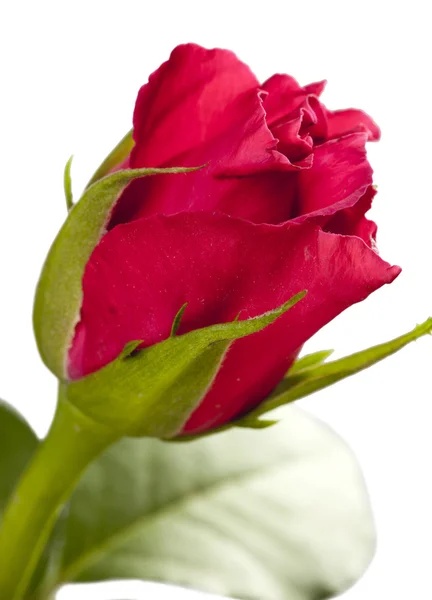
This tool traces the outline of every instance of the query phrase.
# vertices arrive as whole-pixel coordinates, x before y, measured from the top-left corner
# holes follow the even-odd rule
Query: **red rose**
[[[207,166],[187,174],[139,179],[129,185],[113,211],[108,230],[91,255],[84,274],[82,311],[69,354],[68,375],[75,379],[99,369],[118,356],[128,341],[142,339],[146,347],[168,338],[177,310],[187,302],[179,334],[217,323],[252,317],[277,307],[301,290],[308,289],[308,295],[286,314],[263,331],[233,343],[212,386],[183,429],[186,433],[200,432],[224,423],[258,405],[276,387],[307,339],[347,307],[366,298],[373,291],[393,280],[401,270],[383,261],[375,251],[376,225],[364,217],[373,200],[372,170],[366,158],[365,141],[379,139],[378,126],[360,110],[328,111],[319,100],[324,82],[302,87],[289,75],[275,75],[261,85],[251,71],[228,50],[208,50],[192,44],[179,46],[139,91],[134,114],[134,147],[127,161],[117,167]]]

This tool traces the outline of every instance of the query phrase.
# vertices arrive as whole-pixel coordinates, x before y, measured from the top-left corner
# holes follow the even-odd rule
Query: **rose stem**
[[[9,600],[21,600],[26,593],[32,576],[53,528],[62,506],[67,500],[84,470],[101,452],[118,439],[118,435],[110,429],[88,418],[66,400],[60,385],[58,405],[50,430],[24,472],[22,477],[6,508],[0,531],[0,555],[1,559],[0,580],[0,597]]]

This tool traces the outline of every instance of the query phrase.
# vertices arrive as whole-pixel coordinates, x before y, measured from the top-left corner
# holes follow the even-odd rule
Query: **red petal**
[[[300,171],[298,175],[297,210],[296,214],[300,215],[294,221],[299,222],[314,219],[321,224],[325,223],[330,216],[341,210],[352,206],[361,198],[372,183],[372,169],[367,160],[365,148],[365,144],[367,137],[365,133],[355,133],[339,139],[327,142],[315,148],[313,166],[309,169]]]
[[[110,227],[154,214],[173,214],[185,210],[223,211],[231,215],[271,223],[285,221],[291,213],[292,195],[292,177],[268,178],[267,171],[295,171],[296,169],[284,155],[277,151],[277,143],[267,126],[261,96],[265,94],[259,90],[255,76],[233,53],[223,50],[209,50],[190,44],[175,49],[168,60],[149,78],[149,83],[140,89],[134,115],[134,136],[136,143],[131,155],[131,167],[192,166],[208,165],[203,170],[179,176],[161,176],[135,181],[126,190],[113,212]],[[246,185],[242,176],[254,176]],[[243,200],[245,189],[249,196],[247,205]],[[276,189],[275,180],[280,184]]]
[[[310,167],[313,160],[312,154],[313,148],[313,139],[309,134],[300,135],[300,131],[302,125],[303,113],[299,117],[287,122],[277,125],[272,128],[272,132],[279,141],[278,146],[278,150],[289,157],[290,161],[301,167]]]
[[[319,97],[322,93],[327,83],[326,79],[321,81],[312,83],[305,86],[304,85],[304,90],[309,94],[315,95],[315,96]]]
[[[368,141],[377,141],[380,137],[380,130],[378,126],[369,115],[360,110],[354,109],[347,109],[343,110],[331,111],[326,110],[328,131],[327,132],[327,138],[330,139],[338,138],[347,134],[355,132],[366,132],[368,137]]]
[[[295,117],[299,117],[299,109],[304,106],[305,100],[309,94],[293,77],[283,74],[276,74],[271,77],[262,84],[262,89],[269,93],[264,101],[264,105],[267,115],[267,122],[270,128],[282,121],[290,120]]]
[[[310,290],[305,299],[266,330],[234,343],[212,389],[189,421],[186,431],[199,431],[221,424],[261,401],[279,381],[299,347],[315,332],[340,312],[397,276],[399,269],[384,262],[359,239],[328,234],[309,224],[276,226],[256,225],[224,215],[203,213],[180,213],[170,217],[156,216],[119,226],[107,233],[95,249],[87,265],[83,281],[84,297],[79,324],[69,357],[69,375],[76,378],[100,368],[116,357],[129,340],[142,339],[145,345],[151,345],[168,337],[174,317],[181,306],[188,301],[180,333],[215,323],[231,321],[241,312],[241,318],[252,317],[276,307],[304,288]]]
[[[366,192],[354,206],[347,208],[336,213],[325,225],[325,230],[334,233],[345,235],[359,236],[369,247],[376,249],[376,237],[377,227],[374,222],[365,218],[365,214],[370,210],[374,196],[376,195],[376,191],[370,186]]]
[[[279,74],[273,76],[264,83],[262,87],[268,94],[263,103],[267,113],[267,122],[275,136],[279,139],[278,149],[282,152],[293,162],[306,157],[312,151],[312,139],[319,142],[325,141],[327,132],[327,119],[322,106],[317,97],[323,90],[325,82],[320,82],[301,87],[293,77]]]
[[[111,220],[110,227],[154,214],[174,214],[181,211],[208,210],[222,211],[231,215],[263,222],[282,222],[290,217],[292,205],[292,174],[297,170],[284,155],[276,150],[277,142],[266,125],[260,92],[254,89],[240,95],[225,109],[224,116],[220,118],[218,133],[214,133],[210,141],[203,141],[199,147],[192,148],[176,161],[175,166],[207,166],[189,174],[159,176],[136,181],[129,185],[116,207]],[[188,117],[192,129],[196,115],[192,113]],[[182,136],[181,127],[173,130],[174,135]],[[158,166],[155,160],[150,159],[150,166]],[[277,176],[277,172],[286,172],[286,176]],[[152,142],[158,141],[155,133]],[[134,167],[145,165],[133,163]],[[267,172],[272,172],[272,177],[267,176]],[[153,150],[149,147],[148,154]]]
[[[314,122],[310,125],[302,128],[301,133],[304,134],[309,134],[313,139],[316,145],[325,142],[328,138],[328,124],[326,110],[324,106],[316,96],[311,95],[308,99],[308,103],[312,112],[315,116]]]
[[[132,166],[137,167],[153,167],[170,164],[175,166],[172,160],[219,135],[221,130],[232,118],[236,121],[237,115],[231,115],[226,112],[227,107],[243,93],[259,87],[258,81],[247,65],[243,63],[230,51],[217,49],[209,50],[194,44],[177,46],[172,52],[169,60],[162,64],[149,78],[149,82],[140,89],[134,112],[134,137],[136,144],[132,152]]]

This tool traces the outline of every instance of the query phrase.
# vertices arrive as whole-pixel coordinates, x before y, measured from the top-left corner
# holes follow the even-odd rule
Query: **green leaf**
[[[65,222],[51,247],[44,265],[36,291],[33,320],[37,345],[42,358],[49,369],[61,379],[65,378],[66,372],[65,364],[67,352],[79,314],[82,298],[82,288],[81,284],[85,266],[93,250],[103,235],[113,207],[127,185],[134,179],[147,176],[168,173],[172,174],[183,173],[195,170],[194,168],[170,168],[166,169],[140,169],[119,171],[100,180],[87,189],[78,203],[71,209]]]
[[[284,421],[268,431],[233,430],[214,436],[183,444],[171,444],[149,439],[123,440],[110,449],[89,468],[72,497],[67,518],[59,584],[126,578],[162,581],[247,600],[318,600],[343,591],[358,579],[370,561],[374,551],[374,531],[368,500],[357,464],[345,444],[325,426],[294,407],[288,407]]]
[[[35,450],[38,444],[38,440],[35,434],[25,420],[10,406],[6,403],[0,400],[0,519],[8,499],[16,484],[22,472]]]
[[[262,403],[245,417],[247,420],[259,418],[263,414],[283,405],[290,403],[331,385],[340,380],[355,374],[365,369],[395,353],[411,342],[432,332],[432,318],[430,318],[406,334],[387,342],[330,362],[300,369],[292,369],[273,393]]]
[[[64,173],[64,189],[67,208],[69,212],[73,206],[73,196],[72,189],[71,172],[70,174],[73,157],[72,155],[67,162],[65,166]]]
[[[210,386],[231,342],[261,330],[272,323],[304,297],[306,292],[302,291],[276,310],[251,319],[216,325],[193,331],[181,336],[170,336],[166,341],[136,352],[139,342],[132,342],[118,358],[102,369],[80,380],[69,383],[65,389],[67,399],[91,419],[109,426],[124,435],[143,435],[166,438],[174,437],[179,432]],[[181,316],[182,307],[174,322]]]
[[[133,134],[133,130],[130,130],[104,160],[93,175],[86,187],[90,187],[95,182],[109,174],[112,170],[114,168],[122,163],[129,155],[134,145]]]

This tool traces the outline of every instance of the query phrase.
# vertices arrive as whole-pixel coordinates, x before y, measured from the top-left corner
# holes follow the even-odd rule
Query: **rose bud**
[[[133,118],[133,149],[126,155],[117,149],[108,162],[112,174],[94,181],[71,212],[48,257],[36,298],[35,329],[40,351],[47,365],[69,386],[71,399],[91,415],[113,423],[127,419],[141,422],[132,432],[164,436],[199,434],[224,425],[256,408],[278,385],[308,339],[341,312],[398,276],[400,269],[383,261],[375,250],[376,225],[365,217],[375,195],[364,143],[379,139],[379,129],[372,119],[360,110],[329,111],[320,100],[324,82],[301,86],[289,75],[274,75],[261,84],[249,68],[230,51],[187,45],[179,46],[139,91]],[[266,322],[252,319],[273,311],[305,289],[308,293],[287,310],[275,311]],[[195,169],[177,174],[159,172],[147,178],[143,169],[186,168]],[[211,327],[226,323],[226,338]],[[150,402],[152,408],[142,412],[141,402]],[[153,418],[159,427],[142,426]],[[170,428],[162,424],[177,414]],[[185,357],[188,352],[196,352],[188,363]]]

